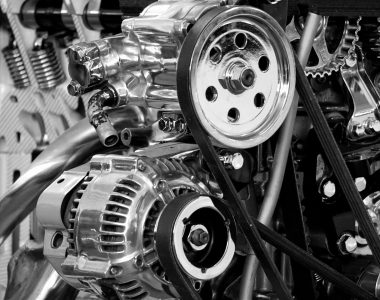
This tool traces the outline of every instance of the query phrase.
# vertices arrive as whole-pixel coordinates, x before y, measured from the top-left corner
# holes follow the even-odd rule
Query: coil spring
[[[12,42],[10,45],[2,49],[2,52],[9,70],[12,79],[16,88],[25,88],[30,85],[30,81],[20,52],[18,47]]]
[[[65,79],[65,75],[63,71],[60,63],[56,54],[53,44],[49,42],[43,42],[40,47],[36,45],[33,50],[29,52],[31,64],[36,77],[37,83],[41,89],[50,89],[62,83]]]
[[[363,50],[368,58],[370,58],[375,65],[380,66],[380,18],[363,18],[361,21],[361,31],[359,34],[362,45]]]

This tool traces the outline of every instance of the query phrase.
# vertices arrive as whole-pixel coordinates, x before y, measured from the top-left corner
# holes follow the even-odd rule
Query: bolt
[[[246,65],[241,62],[234,62],[226,68],[225,74],[220,78],[219,77],[219,81],[223,88],[227,89],[231,92],[235,94],[239,94],[250,88],[254,85],[255,79],[255,74],[252,68]]]
[[[323,195],[328,198],[330,198],[334,196],[336,192],[336,188],[335,183],[331,182],[333,181],[328,180],[327,182],[323,184],[322,191]]]
[[[145,171],[146,167],[146,165],[141,161],[138,162],[138,166],[137,166],[139,171],[143,171],[141,172]]]
[[[354,252],[356,250],[357,246],[357,242],[355,238],[353,237],[349,237],[345,240],[344,245],[344,247],[347,252],[350,253]]]
[[[120,271],[119,267],[113,266],[110,268],[110,274],[113,275],[117,275]]]
[[[337,243],[340,250],[342,254],[345,254],[352,253],[356,250],[357,246],[357,242],[355,238],[349,233],[343,233],[340,237]]]
[[[355,125],[353,128],[353,130],[354,134],[358,137],[362,137],[362,136],[366,135],[366,130],[365,130],[366,128],[362,125]]]
[[[158,123],[159,129],[165,132],[169,131],[170,127],[170,122],[169,118],[161,118]]]
[[[82,92],[82,86],[77,81],[73,80],[72,80],[67,87],[68,93],[72,96],[77,96],[81,94]]]
[[[376,120],[372,120],[367,123],[367,128],[366,128],[368,132],[368,133],[372,134],[373,133],[379,133],[380,131],[380,121]]]
[[[190,240],[194,245],[198,246],[202,246],[208,243],[209,241],[209,234],[205,231],[202,229],[197,229],[190,233]]]
[[[156,184],[157,190],[158,192],[162,192],[165,188],[166,186],[166,182],[164,180],[160,180],[157,184],[157,186]]]
[[[243,167],[244,163],[244,158],[241,153],[237,152],[238,153],[224,155],[219,157],[219,158],[227,169],[232,169],[237,170]]]
[[[355,178],[355,184],[357,188],[358,191],[361,192],[365,190],[366,188],[366,179],[363,177],[359,177]]]

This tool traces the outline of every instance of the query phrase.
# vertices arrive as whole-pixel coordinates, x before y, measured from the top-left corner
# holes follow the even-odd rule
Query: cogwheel
[[[334,33],[334,28],[329,23],[329,17],[323,17],[313,44],[314,55],[315,57],[310,56],[305,71],[306,75],[311,75],[313,78],[331,75],[333,71],[337,71],[345,64],[345,60],[351,53],[355,49],[355,45],[359,38],[358,33],[360,29],[359,23],[362,17],[355,19],[345,19],[342,28],[342,33],[337,37]],[[290,42],[296,41],[300,39],[303,28],[303,23],[296,21],[294,17],[286,28],[286,35]],[[328,49],[335,45],[334,50]]]

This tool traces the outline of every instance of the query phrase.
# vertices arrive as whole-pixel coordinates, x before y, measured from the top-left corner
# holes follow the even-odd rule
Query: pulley
[[[238,7],[228,8],[216,8],[220,13],[206,15],[199,20],[189,32],[186,39],[193,41],[192,48],[181,49],[177,70],[180,82],[189,90],[191,101],[203,128],[212,138],[222,145],[237,148],[247,148],[255,146],[269,139],[281,125],[284,120],[291,105],[295,84],[295,73],[293,51],[280,26],[272,17],[260,10],[250,7]],[[189,72],[187,78],[183,76],[185,72]]]

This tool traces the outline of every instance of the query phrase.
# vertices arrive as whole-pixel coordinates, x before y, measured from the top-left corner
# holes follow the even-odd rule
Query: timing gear
[[[235,246],[231,236],[230,226],[225,226],[230,222],[213,203],[208,196],[201,196],[179,203],[179,209],[173,217],[173,227],[163,232],[163,226],[156,227],[167,221],[166,206],[180,196],[188,193],[205,195],[209,193],[208,188],[196,178],[193,171],[183,163],[172,159],[109,155],[96,155],[88,164],[65,172],[42,194],[38,203],[38,217],[45,230],[45,242],[44,253],[57,271],[68,283],[79,289],[88,290],[102,297],[116,295],[121,299],[145,299],[168,299],[178,296],[159,258],[163,255],[156,246],[160,238],[172,236],[176,256],[180,266],[196,290],[200,288],[206,280],[210,280],[218,276],[226,270],[232,260],[235,250]],[[162,215],[166,216],[164,221],[160,219]]]
[[[313,47],[314,53],[316,57],[310,56],[309,61],[305,69],[306,74],[312,76],[313,78],[331,75],[333,71],[337,71],[345,64],[345,60],[355,49],[356,43],[359,39],[358,33],[360,29],[359,23],[361,19],[360,17],[356,19],[345,19],[343,24],[339,26],[339,20],[331,17],[323,17],[321,23],[314,40]],[[301,18],[296,19],[294,16],[286,28],[286,35],[290,42],[298,41],[301,37],[304,25]],[[341,31],[342,32],[337,33],[336,30]],[[337,34],[338,38],[334,37]]]

